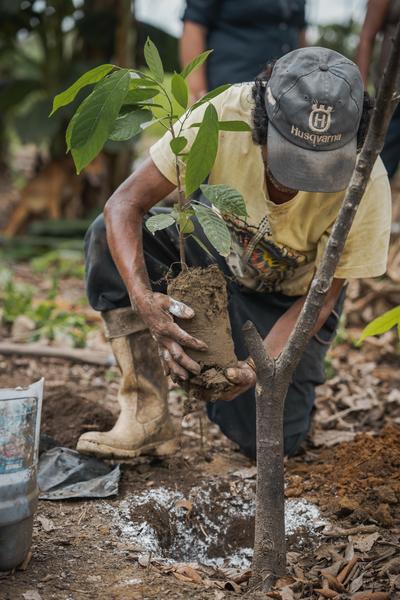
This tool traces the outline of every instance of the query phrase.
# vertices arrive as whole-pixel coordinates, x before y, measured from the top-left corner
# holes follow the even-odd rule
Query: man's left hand
[[[228,368],[225,372],[226,377],[234,386],[219,398],[228,401],[232,400],[242,393],[255,386],[256,382],[256,374],[252,367],[245,361],[239,361],[236,367]]]

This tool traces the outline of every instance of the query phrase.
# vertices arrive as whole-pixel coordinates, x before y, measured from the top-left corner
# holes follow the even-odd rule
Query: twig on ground
[[[110,367],[116,364],[114,357],[106,352],[81,349],[67,349],[47,346],[36,344],[20,344],[5,342],[0,342],[0,354],[7,356],[11,355],[28,356],[48,358],[57,358],[90,364],[98,366],[103,366]]]

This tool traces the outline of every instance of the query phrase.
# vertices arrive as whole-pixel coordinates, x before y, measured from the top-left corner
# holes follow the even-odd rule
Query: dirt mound
[[[85,432],[91,430],[105,431],[111,429],[115,420],[111,412],[103,406],[97,401],[89,399],[76,393],[76,389],[69,389],[68,385],[64,385],[59,391],[48,392],[44,397],[42,413],[42,423],[41,432],[55,439],[60,445],[72,448],[74,448],[80,435]]]
[[[384,429],[379,436],[373,437],[367,434],[360,434],[354,441],[324,450],[318,456],[318,461],[311,466],[304,464],[293,464],[289,471],[289,484],[285,494],[289,497],[306,496],[327,512],[336,514],[340,518],[348,518],[353,522],[369,522],[376,523],[389,528],[400,521],[400,426],[391,426]]]

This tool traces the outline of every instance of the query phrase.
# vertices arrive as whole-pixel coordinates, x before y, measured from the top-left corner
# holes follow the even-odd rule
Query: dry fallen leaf
[[[328,599],[334,599],[338,597],[339,593],[335,591],[328,588],[315,588],[314,591],[315,592]]]
[[[44,516],[38,515],[37,518],[42,527],[45,532],[49,532],[55,530],[56,528],[52,520]]]
[[[325,578],[327,582],[329,587],[339,592],[343,592],[346,590],[345,589],[341,582],[333,575],[326,570],[322,570],[321,575]]]
[[[326,446],[324,447],[329,447],[345,442],[352,441],[356,434],[350,431],[336,430],[329,430],[325,431],[317,431],[313,434],[312,439],[313,444],[317,447]]]
[[[278,578],[274,586],[274,587],[278,589],[282,589],[291,585],[295,583],[295,579],[293,577],[287,576],[286,577],[282,577]]]
[[[22,594],[24,600],[42,600],[42,598],[38,591],[36,590],[28,590],[28,591]]]
[[[362,534],[351,537],[355,549],[364,552],[369,552],[372,548],[375,543],[380,536],[381,535],[377,532],[367,535],[362,535]]]
[[[364,592],[359,592],[355,594],[351,597],[351,600],[390,600],[390,594],[385,592],[378,592],[366,591]]]
[[[224,589],[238,593],[242,592],[240,586],[233,581],[227,581],[224,586]]]
[[[203,580],[200,574],[194,569],[188,565],[179,565],[173,573],[177,579],[184,580],[198,584],[202,584]]]
[[[184,499],[183,499],[176,502],[175,505],[176,508],[182,508],[188,511],[189,514],[193,509],[193,504],[190,500]]]
[[[354,579],[350,584],[349,588],[349,592],[353,594],[359,591],[363,585],[363,579],[364,575],[362,573],[361,575]]]
[[[150,559],[150,555],[148,554],[141,554],[140,556],[139,554],[138,561],[139,565],[143,567],[147,567],[149,566],[151,561]]]
[[[250,479],[254,478],[257,474],[257,469],[256,465],[248,468],[242,468],[238,470],[236,470],[233,474],[233,476],[243,479]]]
[[[284,586],[280,591],[280,593],[282,600],[295,600],[294,593],[292,589],[288,586]]]

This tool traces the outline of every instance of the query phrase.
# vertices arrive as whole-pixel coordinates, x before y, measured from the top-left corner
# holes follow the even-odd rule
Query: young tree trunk
[[[258,384],[256,393],[257,415],[257,481],[255,539],[251,584],[255,588],[270,589],[275,579],[284,573],[286,568],[284,514],[283,439],[283,418],[284,402],[291,378],[309,341],[333,278],[357,209],[365,190],[376,159],[383,146],[386,131],[391,117],[399,99],[395,86],[400,73],[400,24],[396,33],[390,58],[381,85],[365,143],[358,157],[355,169],[320,265],[310,287],[302,312],[284,350],[278,359],[274,360],[267,356],[262,341],[252,323],[247,323],[243,329],[249,352],[256,366]]]

